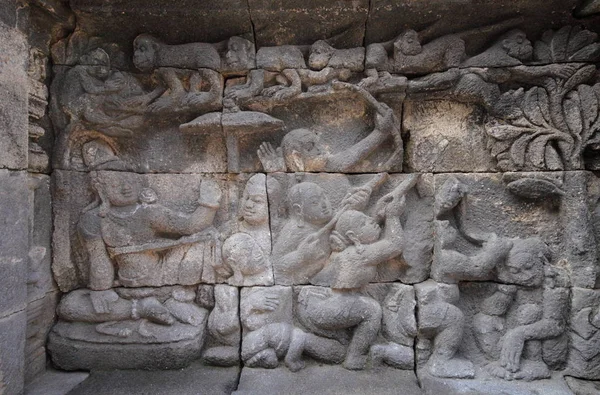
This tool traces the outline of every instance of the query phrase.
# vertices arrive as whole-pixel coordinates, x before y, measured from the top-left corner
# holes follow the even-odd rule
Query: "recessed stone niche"
[[[22,127],[28,112],[2,111],[0,120],[9,134],[0,140],[7,152],[2,178],[28,179],[34,198],[16,187],[0,197],[2,212],[28,198],[35,215],[30,218],[28,299],[12,280],[20,268],[8,265],[7,292],[0,305],[27,304],[27,349],[30,381],[42,371],[45,351],[54,369],[93,372],[79,388],[80,393],[106,387],[129,392],[178,381],[178,394],[204,387],[216,393],[397,393],[401,387],[410,394],[588,394],[600,387],[600,208],[600,77],[599,2],[525,0],[505,7],[493,2],[389,2],[385,1],[235,2],[73,0],[26,3],[30,69],[20,75],[10,55],[15,77],[0,78],[13,107],[27,107],[20,80],[29,77],[29,127]],[[140,385],[119,384],[120,377],[137,377]],[[29,141],[29,160],[18,152]],[[3,326],[17,325],[12,320],[0,319]]]

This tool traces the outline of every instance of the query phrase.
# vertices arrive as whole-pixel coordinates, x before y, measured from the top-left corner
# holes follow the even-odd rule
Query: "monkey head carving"
[[[141,34],[136,37],[133,44],[134,49],[133,62],[136,68],[137,68],[141,71],[151,71],[157,64],[156,60],[158,48],[162,43],[156,38],[147,34]]]
[[[533,48],[531,42],[527,38],[525,33],[520,30],[516,29],[508,32],[502,37],[500,42],[503,50],[511,57],[517,59],[521,61],[525,61],[531,59],[533,52]]]
[[[423,51],[422,46],[420,42],[419,37],[417,32],[413,30],[407,30],[398,37],[394,43],[394,47],[395,51],[398,51],[405,55],[410,56],[418,55]]]

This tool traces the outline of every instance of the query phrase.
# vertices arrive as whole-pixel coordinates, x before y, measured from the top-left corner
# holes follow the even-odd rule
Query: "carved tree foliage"
[[[561,77],[546,77],[539,81],[539,85],[523,90],[509,91],[503,95],[503,100],[512,101],[512,115],[506,119],[492,119],[486,126],[487,133],[491,138],[488,142],[488,148],[496,159],[501,170],[573,170],[582,168],[582,155],[586,147],[595,143],[600,137],[595,135],[600,129],[600,83],[592,86],[583,84],[595,76],[596,70],[593,65],[556,65],[562,69]]]

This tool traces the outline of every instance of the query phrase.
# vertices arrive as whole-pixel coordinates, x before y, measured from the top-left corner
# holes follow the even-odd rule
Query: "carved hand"
[[[352,188],[348,194],[344,197],[341,203],[342,208],[355,210],[362,211],[366,205],[371,195],[372,191],[371,187],[361,187],[357,188]]]
[[[273,311],[278,308],[280,302],[277,295],[273,293],[258,292],[253,294],[251,302],[253,306],[253,310],[262,311]]]
[[[267,172],[286,172],[286,167],[281,147],[279,147],[276,149],[268,142],[263,142],[259,147],[257,154],[262,165],[264,170]]]

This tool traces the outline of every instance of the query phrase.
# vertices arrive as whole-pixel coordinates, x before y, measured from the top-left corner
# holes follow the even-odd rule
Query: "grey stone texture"
[[[510,5],[495,2],[283,1],[205,2],[49,0],[23,6],[23,20],[11,19],[16,10],[0,6],[0,20],[11,27],[25,23],[26,36],[2,25],[0,32],[7,57],[0,78],[3,97],[0,113],[4,157],[0,162],[0,211],[7,231],[1,242],[0,314],[0,393],[22,393],[24,381],[57,393],[71,389],[80,376],[69,376],[62,387],[50,378],[35,380],[45,370],[46,346],[53,365],[66,371],[91,370],[91,375],[70,393],[314,393],[547,394],[590,392],[600,378],[597,336],[600,332],[599,209],[600,86],[597,2],[522,0]]]
[[[388,394],[397,394],[400,390],[402,394],[413,395],[422,394],[413,371],[399,371],[389,368],[384,368],[375,372],[355,372],[346,370],[338,366],[312,365],[297,374],[283,368],[271,370],[260,369],[244,367],[242,371],[238,388],[233,394],[241,395],[276,394],[280,393],[293,394],[302,394],[307,392],[325,394],[363,394],[367,393]]]
[[[7,394],[18,394],[23,391],[24,381],[25,355],[24,356],[25,342],[26,313],[21,311],[0,319],[0,371],[2,375],[0,378],[0,389]]]
[[[31,215],[29,201],[29,178],[26,172],[20,171],[14,171],[2,169],[0,173],[0,210],[4,230],[0,245],[0,263],[3,275],[0,281],[3,292],[0,301],[0,316],[6,316],[16,312],[24,310],[27,302],[27,285],[29,238],[29,223]]]
[[[27,157],[28,137],[26,132],[28,128],[27,109],[28,105],[26,68],[27,58],[27,44],[25,36],[19,31],[0,23],[0,32],[1,44],[0,51],[3,55],[0,65],[3,69],[0,78],[0,122],[1,127],[0,142],[3,153],[0,163],[0,168],[7,168],[17,170],[27,168]]]
[[[116,395],[125,393],[134,395],[157,394],[173,395],[180,394],[210,394],[221,395],[230,394],[235,389],[240,369],[236,367],[224,368],[209,367],[199,364],[194,364],[184,369],[156,372],[130,370],[101,372],[103,371],[94,372],[83,382],[68,394],[81,395],[92,393],[100,395]]]

